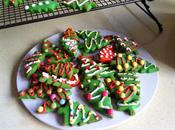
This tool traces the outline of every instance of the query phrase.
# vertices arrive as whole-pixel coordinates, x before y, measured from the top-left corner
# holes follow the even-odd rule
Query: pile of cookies
[[[96,7],[96,3],[91,0],[64,0],[61,2],[59,2],[55,0],[42,0],[36,3],[32,3],[31,5],[26,5],[25,8],[26,11],[32,13],[40,13],[44,12],[42,13],[52,12],[61,6],[60,5],[60,4],[65,5],[65,6],[74,10],[78,9],[82,11],[89,11],[95,7]],[[4,5],[7,6],[11,6],[11,5],[15,7],[19,7],[17,6],[21,5],[27,1],[28,0],[3,0]]]
[[[72,126],[77,125],[82,125],[98,121],[103,118],[93,110],[92,110],[86,105],[70,99],[71,94],[71,89],[74,87],[79,87],[82,91],[82,93],[88,104],[92,104],[94,109],[107,117],[112,118],[114,110],[123,111],[130,115],[135,115],[135,109],[140,106],[140,90],[141,88],[137,73],[152,73],[158,71],[158,68],[153,64],[146,60],[145,60],[138,56],[138,44],[132,40],[118,35],[110,35],[102,36],[100,32],[97,31],[83,30],[74,31],[72,28],[68,28],[62,35],[57,45],[53,44],[48,40],[44,40],[40,47],[40,49],[33,54],[25,57],[24,60],[25,64],[24,67],[26,76],[30,83],[27,89],[19,92],[19,99],[33,99],[40,98],[44,100],[43,104],[40,105],[36,111],[39,113],[53,112],[57,112],[59,115],[64,117],[64,125],[68,125]]]

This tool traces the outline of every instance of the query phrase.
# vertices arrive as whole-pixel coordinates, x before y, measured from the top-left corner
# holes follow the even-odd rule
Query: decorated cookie
[[[89,38],[91,39],[92,38],[96,39],[102,36],[100,32],[96,31],[84,30],[79,30],[75,32],[77,33],[77,34],[80,38],[84,39]]]
[[[40,113],[53,112],[57,110],[61,107],[64,107],[65,106],[68,101],[69,103],[70,98],[69,97],[71,93],[70,94],[70,90],[68,90],[61,88],[56,88],[56,90],[55,90],[49,94],[48,99],[47,101],[43,101],[45,102],[37,108],[37,112]]]
[[[142,98],[140,94],[141,90],[140,82],[137,73],[150,73],[158,71],[158,67],[138,56],[138,44],[129,39],[114,35],[103,36],[99,31],[81,30],[75,31],[71,28],[68,28],[63,34],[57,42],[59,44],[54,44],[47,39],[37,46],[37,51],[32,54],[28,54],[24,59],[24,69],[25,75],[28,81],[27,87],[19,92],[19,99],[35,99],[39,98],[43,100],[36,110],[36,114],[40,114],[50,112],[56,112],[59,116],[63,116],[63,121],[64,125],[73,126],[79,126],[102,120],[100,115],[93,111],[87,106],[75,101],[70,100],[75,91],[72,91],[73,87],[79,87],[82,91],[81,95],[85,98],[86,103],[92,107],[101,114],[111,118],[113,117],[113,109],[125,112],[130,115],[134,115],[141,103],[140,99]],[[56,9],[57,2],[50,0],[42,2],[27,7],[32,13],[47,12]],[[84,10],[88,11],[92,6],[93,2],[88,0],[70,0],[65,2],[66,5],[76,9]]]
[[[103,82],[97,79],[84,79],[81,85],[81,89],[82,87],[85,91],[85,97],[88,102],[93,105],[95,109],[96,109],[100,112],[107,116],[112,117],[113,113],[111,99],[109,96],[109,94],[105,87]]]
[[[11,5],[15,7],[16,7],[25,2],[25,0],[3,0],[4,5],[6,6],[10,6]]]
[[[114,76],[115,71],[114,70],[110,70],[110,68],[105,64],[100,63],[98,64],[94,61],[89,58],[85,57],[80,57],[81,61],[81,67],[85,76],[90,77],[97,76],[95,77],[104,78],[109,77],[113,78]]]
[[[79,48],[83,54],[87,54],[98,50],[105,46],[110,44],[112,40],[113,39],[109,39],[104,37],[97,37],[96,40],[93,36],[92,38],[85,38],[83,43],[79,45]]]
[[[128,54],[122,53],[118,53],[116,57],[116,60],[115,61],[111,61],[111,65],[115,65],[117,70],[117,72],[128,72],[130,71],[142,73],[150,73],[158,71],[158,68],[154,65],[146,60],[143,59],[135,56],[135,55]]]
[[[52,73],[52,79],[55,81],[59,81],[59,82],[68,84],[72,86],[74,86],[78,85],[79,81],[78,70],[79,72],[79,70],[75,68],[73,63],[71,62],[61,63],[61,62],[57,64],[48,65],[44,67],[45,72],[49,73],[51,75]]]
[[[62,81],[61,78],[56,77],[58,76],[53,75],[49,75],[49,73],[43,72],[42,71],[42,75],[39,79],[40,82],[43,83],[47,84],[48,85],[52,85],[56,87],[59,87],[69,89],[72,87],[68,84],[67,83],[71,81],[71,79],[69,80],[64,81],[66,82],[60,82]]]
[[[49,0],[44,0],[46,1],[41,1],[35,4],[34,2],[33,4],[28,6],[28,5],[25,6],[25,10],[31,13],[35,13],[48,12],[52,12],[57,8],[59,7],[59,3],[55,1]]]
[[[33,74],[37,71],[41,64],[45,59],[45,55],[44,55],[38,51],[35,52],[35,53],[30,56],[25,57],[24,59],[26,63],[24,67],[25,69],[27,79],[28,78],[30,78],[32,74]]]
[[[94,3],[92,0],[64,0],[64,4],[69,7],[75,10],[76,9],[78,9],[82,11],[88,11],[94,8],[95,7],[96,7],[95,1]]]
[[[132,73],[117,73],[116,75],[117,79],[125,84],[125,85],[136,84],[140,83],[140,81],[139,81],[137,76],[136,73],[130,72]]]
[[[126,37],[123,38],[118,35],[118,36],[115,37],[117,43],[115,44],[116,46],[116,52],[121,53],[132,53],[137,54],[139,46],[138,47],[138,43],[134,42],[136,41],[130,40]]]
[[[56,101],[51,102],[49,99],[48,101],[44,101],[44,103],[37,108],[36,112],[41,114],[42,113],[54,112],[54,111],[58,110],[58,109],[60,106],[60,104]]]
[[[56,45],[52,43],[48,40],[44,40],[42,44],[41,45],[41,51],[45,56],[46,58],[47,56],[47,60],[46,63],[51,65],[52,64],[57,64],[61,62],[64,63],[69,62],[71,59],[71,57],[64,51],[57,47],[56,46]]]
[[[113,80],[109,78],[105,79],[105,82],[108,87],[109,91],[110,91],[111,95],[113,95],[114,98],[113,98],[115,102],[116,108],[118,110],[127,112],[129,115],[133,115],[135,114],[135,110],[138,106],[139,108],[140,102],[140,87],[138,83],[131,83],[126,85],[125,82],[124,82],[117,80]]]
[[[99,55],[99,61],[104,63],[105,62],[109,62],[114,59],[114,58],[116,55],[116,53],[115,53],[113,45],[108,45],[104,47],[100,50]]]
[[[79,38],[76,33],[76,32],[73,31],[72,28],[68,28],[64,33],[61,39],[61,40],[60,44],[65,51],[71,56],[73,56],[77,57],[79,52],[78,49]]]
[[[83,125],[89,123],[87,124],[91,123],[101,120],[101,116],[99,115],[95,112],[91,110],[85,105],[79,103],[75,101],[69,100],[69,102],[67,103],[65,107],[61,107],[58,111],[59,114],[63,115],[64,121],[64,125],[72,125],[70,126],[79,125]]]

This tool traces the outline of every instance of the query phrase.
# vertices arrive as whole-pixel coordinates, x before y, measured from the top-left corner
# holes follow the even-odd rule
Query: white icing
[[[49,1],[45,1],[45,4],[49,4],[50,2]]]
[[[73,3],[74,2],[76,2],[79,7],[83,5],[90,0],[85,0],[81,3],[77,0],[71,0],[69,1],[64,1],[64,3],[69,5]]]
[[[28,10],[29,8],[29,6],[25,6],[25,10]]]
[[[50,76],[48,73],[44,72],[42,72],[42,76],[46,78],[49,78]]]
[[[71,81],[73,80],[69,80],[66,78],[57,78],[57,76],[53,75],[52,76],[53,79],[59,81],[59,82],[63,82],[70,85],[75,84],[79,79],[78,74],[74,74],[76,75],[73,75],[75,79],[76,80]]]
[[[70,108],[70,114],[73,116],[70,116],[70,124],[74,124],[78,117],[79,117],[80,111],[82,112],[82,116],[83,120],[84,123],[88,121],[89,120],[91,115],[97,116],[97,114],[95,112],[91,111],[89,111],[88,116],[86,116],[85,107],[81,104],[77,105],[79,106],[77,107],[75,113],[74,110],[73,101],[70,100],[69,102]]]
[[[119,103],[118,101],[117,105],[120,106],[132,106],[139,105],[140,101],[134,101],[136,102],[126,103]]]
[[[44,4],[41,2],[39,2],[38,5],[40,5],[40,6]],[[44,45],[47,46],[47,44]]]
[[[28,68],[27,69],[26,73],[30,72],[32,69],[31,65],[33,65],[33,64],[41,62],[39,59],[38,60],[30,62],[24,66],[26,67],[24,68]]]
[[[36,5],[37,4],[32,4],[32,7],[35,7]]]

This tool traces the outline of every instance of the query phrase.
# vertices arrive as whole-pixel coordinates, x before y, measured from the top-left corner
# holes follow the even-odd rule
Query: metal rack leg
[[[162,24],[158,21],[158,20],[153,14],[150,10],[150,8],[148,4],[147,5],[146,0],[141,0],[141,3],[144,5],[145,9],[140,5],[136,2],[135,4],[143,11],[151,18],[152,18],[152,21],[153,19],[156,23],[159,29],[159,32],[162,32],[163,30]],[[151,0],[150,0],[148,1],[153,1]]]

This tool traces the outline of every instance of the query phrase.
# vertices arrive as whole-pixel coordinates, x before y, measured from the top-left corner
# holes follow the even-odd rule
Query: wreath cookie
[[[35,99],[39,98],[44,101],[37,107],[36,111],[38,114],[42,114],[50,112],[56,112],[58,116],[62,116],[64,125],[73,126],[80,126],[102,120],[102,117],[93,110],[93,109],[104,116],[104,118],[114,118],[114,111],[122,111],[130,115],[134,115],[136,110],[142,103],[140,100],[142,98],[140,94],[142,89],[137,73],[146,74],[156,72],[159,70],[157,66],[138,56],[138,43],[128,39],[128,38],[115,35],[111,35],[103,36],[99,31],[81,30],[74,31],[71,27],[61,34],[60,39],[56,45],[46,39],[39,45],[39,49],[32,54],[28,55],[24,58],[24,69],[25,75],[29,82],[27,88],[19,92],[19,99]],[[74,94],[72,89],[81,89],[81,93],[87,104],[81,103],[77,101],[73,101],[71,97]],[[92,3],[89,1],[78,1],[74,0],[68,2],[71,6],[80,7],[76,5],[82,3],[82,9],[87,4]],[[89,104],[94,107],[91,109],[89,108]]]

